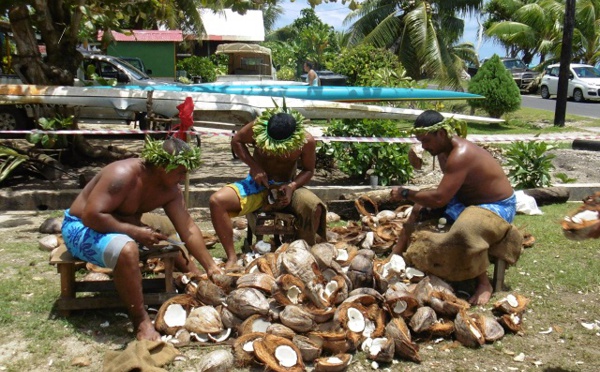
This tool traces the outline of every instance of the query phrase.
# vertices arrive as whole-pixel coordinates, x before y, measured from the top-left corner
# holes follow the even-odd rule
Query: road
[[[572,101],[567,101],[567,114],[579,115],[582,116],[596,118],[600,118],[600,101],[588,101],[583,103],[579,103]],[[543,99],[538,95],[522,95],[522,107],[532,108],[545,110],[554,112],[556,103],[556,98],[546,99],[548,100]]]

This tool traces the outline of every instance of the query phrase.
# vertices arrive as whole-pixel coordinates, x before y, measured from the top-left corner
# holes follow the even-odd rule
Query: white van
[[[582,102],[586,100],[600,100],[600,70],[589,65],[583,64],[570,64],[568,90],[567,96],[577,102]],[[551,96],[557,94],[558,84],[558,80],[560,64],[554,64],[546,67],[544,75],[541,82],[541,97],[547,100]]]

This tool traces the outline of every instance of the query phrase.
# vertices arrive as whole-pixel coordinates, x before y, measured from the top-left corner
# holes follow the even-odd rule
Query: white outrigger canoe
[[[177,105],[181,104],[187,97],[191,97],[194,103],[194,116],[195,126],[213,127],[219,123],[238,126],[243,125],[255,119],[265,110],[283,105],[283,99],[278,97],[253,96],[230,94],[166,91],[148,91],[113,88],[108,90],[91,87],[22,85],[0,85],[0,104],[7,105],[63,105],[72,107],[89,106],[111,108],[119,112],[131,112],[144,113],[149,111],[147,106],[151,102],[152,112],[165,118],[174,118],[178,115]],[[423,110],[339,102],[286,98],[285,102],[287,106],[296,110],[309,119],[366,119],[414,120]],[[441,113],[446,117],[452,117],[470,122],[489,123],[504,122],[500,119],[449,113]]]

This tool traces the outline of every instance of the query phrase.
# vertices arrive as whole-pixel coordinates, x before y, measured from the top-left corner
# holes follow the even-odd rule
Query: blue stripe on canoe
[[[281,97],[311,100],[318,100],[348,102],[390,101],[403,100],[457,100],[480,99],[485,97],[475,94],[443,90],[376,87],[344,86],[331,86],[283,85],[228,85],[207,83],[196,85],[159,85],[147,86],[127,85],[114,87],[119,89],[172,91],[183,92],[230,94],[240,95]],[[94,88],[113,88],[104,86],[94,86]]]

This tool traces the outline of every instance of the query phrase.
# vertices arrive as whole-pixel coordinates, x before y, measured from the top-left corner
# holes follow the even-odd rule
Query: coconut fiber
[[[523,237],[518,229],[493,212],[477,206],[470,206],[465,209],[447,232],[416,231],[411,236],[411,243],[405,253],[405,257],[408,263],[420,270],[440,277],[449,281],[461,281],[474,278],[486,271],[490,263],[489,256],[505,260],[509,264],[515,264],[521,254]]]
[[[176,356],[180,354],[178,350],[171,344],[166,343],[162,341],[137,340],[132,342],[122,351],[108,351],[105,355],[103,366],[103,372],[127,372],[131,371],[148,372],[166,372],[167,370],[160,367],[172,362]]]

